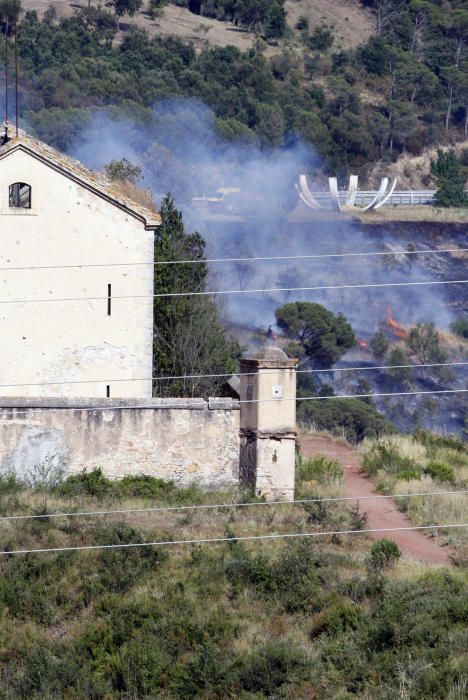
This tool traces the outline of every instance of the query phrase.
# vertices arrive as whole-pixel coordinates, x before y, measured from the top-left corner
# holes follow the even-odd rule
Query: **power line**
[[[0,555],[9,555],[65,552],[99,550],[136,548],[154,546],[185,545],[248,541],[271,540],[314,537],[392,532],[460,528],[467,527],[468,523],[460,524],[437,524],[422,526],[414,526],[387,528],[375,528],[359,530],[344,530],[317,532],[272,534],[244,536],[173,540],[161,540],[152,542],[126,543],[103,545],[81,545],[65,547],[30,549],[22,550],[0,551]]]
[[[232,294],[254,294],[258,293],[312,291],[377,288],[400,287],[444,285],[459,284],[467,284],[468,280],[444,280],[442,281],[425,281],[409,282],[387,283],[374,283],[350,285],[331,285],[308,287],[251,289],[203,291],[195,292],[183,292],[161,293],[150,295],[118,295],[112,296],[112,300],[137,299],[145,299],[178,297],[227,295]],[[66,302],[97,301],[108,300],[109,296],[101,296],[97,297],[80,297],[64,298],[30,299],[0,300],[0,304],[48,303],[53,302]]]
[[[454,248],[456,249],[422,250],[406,250],[392,251],[336,253],[303,255],[283,256],[275,256],[201,259],[191,260],[176,260],[145,262],[111,263],[92,263],[61,265],[27,266],[15,267],[0,267],[0,271],[19,271],[65,269],[95,268],[110,267],[156,266],[189,264],[234,263],[249,263],[254,262],[285,261],[315,259],[386,256],[407,255],[416,255],[420,254],[431,255],[450,253],[468,252],[468,248]]]
[[[20,383],[0,384],[0,388],[45,386],[68,385],[110,382],[114,383],[121,382],[141,382],[152,381],[175,380],[226,378],[232,377],[233,375],[242,376],[255,376],[259,373],[254,372],[248,373],[233,372],[229,373],[207,374],[180,375],[172,376],[156,376],[141,378],[123,378],[113,379],[105,378],[101,379],[71,380],[43,382],[29,383]],[[343,367],[324,369],[316,369],[296,370],[296,374],[305,374],[362,371],[366,371],[427,368],[468,366],[468,362],[451,362],[449,363],[435,363],[382,366],[352,367]],[[278,370],[262,370],[262,375],[267,374],[276,373]]]
[[[272,507],[282,505],[293,506],[321,502],[339,502],[384,499],[423,497],[448,495],[455,496],[468,494],[468,490],[460,491],[447,491],[395,494],[382,494],[359,496],[337,497],[321,497],[309,499],[300,499],[292,501],[267,501],[244,503],[206,504],[198,505],[167,506],[147,508],[76,512],[5,516],[0,516],[0,522],[9,521],[71,517],[87,517],[109,515],[120,515],[137,513],[170,512],[193,510],[209,510],[229,508],[246,508],[262,506]]]
[[[356,399],[385,397],[402,396],[456,394],[467,393],[468,389],[448,389],[446,390],[432,390],[365,394],[321,396],[286,398],[259,399],[245,400],[235,400],[233,405],[248,404],[257,404],[271,402],[294,401],[298,402],[303,401],[320,401],[357,398]],[[142,409],[151,409],[164,408],[164,406],[160,406],[149,403],[145,404],[127,405],[87,406],[78,404],[72,407],[57,407],[31,406],[27,408],[17,408],[14,406],[1,406],[1,399],[0,401],[0,414],[7,410],[14,410],[16,415],[29,413],[31,411],[44,411],[48,413],[57,412],[78,411],[96,411]],[[220,397],[220,403],[232,400],[224,397]],[[165,398],[155,398],[154,401],[163,400]]]

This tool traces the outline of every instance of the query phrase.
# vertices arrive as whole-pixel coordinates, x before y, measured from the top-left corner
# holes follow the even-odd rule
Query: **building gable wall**
[[[152,347],[153,231],[146,231],[142,222],[25,152],[18,149],[0,160],[0,277],[1,299],[7,301],[33,299],[37,302],[0,304],[1,341],[0,374],[2,384],[28,384],[24,388],[0,386],[0,394],[6,396],[62,396],[105,397],[109,385],[111,397],[151,397]],[[10,209],[8,199],[9,184],[23,182],[32,186],[32,209]],[[51,269],[3,270],[10,267],[64,266],[113,263],[116,267],[92,267]],[[91,301],[50,301],[54,299],[73,299],[78,297],[99,297]],[[108,316],[108,285],[111,285],[111,308]],[[61,385],[60,381],[88,382],[83,384]],[[31,386],[45,382],[59,382],[55,385]],[[143,297],[130,299],[116,299],[120,296]],[[129,262],[141,264],[134,266],[121,266]],[[145,381],[120,381],[125,379],[137,379]]]

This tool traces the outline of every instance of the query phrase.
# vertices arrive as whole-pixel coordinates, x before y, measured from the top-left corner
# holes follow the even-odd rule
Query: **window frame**
[[[21,211],[26,211],[30,212],[32,209],[32,187],[29,183],[18,181],[17,182],[11,183],[8,188],[8,207],[10,210]],[[21,192],[22,188],[27,188],[27,203],[24,205],[21,204]],[[16,203],[12,203],[13,200]]]

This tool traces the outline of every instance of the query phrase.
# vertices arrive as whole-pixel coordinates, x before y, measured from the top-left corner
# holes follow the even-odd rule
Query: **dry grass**
[[[334,432],[318,428],[315,423],[309,423],[306,425],[302,425],[298,440],[299,447],[300,445],[301,436],[304,437],[310,434],[328,439],[334,442],[354,448],[354,446],[347,440],[344,428],[340,431]]]
[[[256,43],[256,36],[228,22],[221,22],[210,18],[197,16],[187,9],[168,4],[158,18],[151,19],[145,11],[146,1],[142,11],[131,18],[124,16],[121,22],[122,30],[116,38],[119,43],[128,27],[137,26],[145,30],[151,36],[176,36],[191,43],[198,49],[202,49],[205,45],[220,46],[233,45],[243,51],[249,50]],[[288,24],[293,33],[292,44],[300,43],[297,30],[295,28],[299,16],[304,15],[309,19],[311,31],[318,26],[325,24],[334,28],[335,36],[334,50],[351,48],[363,42],[371,35],[373,28],[372,13],[357,0],[286,0],[286,8],[288,15]],[[83,0],[22,0],[22,6],[25,11],[36,10],[41,17],[51,4],[57,11],[59,16],[71,16],[77,7],[87,7],[87,2]],[[264,49],[268,56],[280,51],[281,47],[269,46]],[[281,46],[290,43],[289,39],[281,42]]]
[[[398,473],[392,474],[380,469],[374,478],[380,489],[388,493],[426,493],[442,491],[447,492],[453,491],[455,495],[420,496],[396,499],[398,505],[413,524],[426,526],[436,523],[459,524],[468,522],[467,494],[459,494],[468,488],[468,449],[463,452],[447,447],[427,448],[410,436],[392,435],[385,438],[385,443],[395,448],[400,457],[409,459],[423,468],[432,462],[442,463],[454,468],[457,480],[453,483],[439,481],[424,473],[420,479],[407,480],[398,478]],[[465,528],[459,528],[440,532],[435,529],[432,535],[437,538],[441,545],[450,545],[456,554],[456,558],[467,562],[468,546]],[[375,441],[366,440],[359,449],[363,454],[368,453]]]
[[[170,5],[166,6],[160,16],[152,20],[145,11],[147,3],[145,2],[142,11],[131,18],[125,15],[120,22],[122,29],[116,37],[117,44],[121,41],[127,29],[134,26],[145,30],[150,37],[161,36],[176,36],[193,44],[196,48],[201,49],[207,44],[214,46],[221,46],[233,45],[241,50],[246,51],[252,47],[256,39],[254,35],[240,29],[229,23],[221,22],[209,18],[197,16],[185,8]],[[22,0],[22,6],[25,11],[36,10],[41,17],[51,4],[56,9],[59,16],[70,17],[77,7],[87,7],[87,1],[74,2],[70,0]]]
[[[147,189],[143,189],[128,181],[114,181],[111,186],[120,194],[134,202],[157,214],[159,213],[151,192]]]
[[[425,205],[419,206],[385,206],[375,211],[360,212],[358,209],[348,210],[348,216],[361,223],[366,224],[375,224],[393,222],[428,222],[451,223],[468,223],[468,208],[451,208],[443,209]]]
[[[380,178],[385,175],[391,178],[398,177],[398,189],[424,189],[434,186],[430,173],[431,160],[435,159],[437,155],[437,147],[425,148],[420,155],[416,155],[404,152],[398,158],[394,163],[385,163],[378,161],[373,167],[369,175],[370,182],[373,186],[377,187],[380,182]],[[468,141],[461,141],[451,145],[459,157],[463,149],[468,148]]]
[[[326,24],[334,29],[335,39],[333,49],[338,50],[352,48],[367,40],[373,31],[374,25],[372,14],[370,10],[365,8],[358,0],[287,0],[285,5],[288,16],[288,25],[294,30],[299,16],[304,16],[308,18],[311,32],[316,27]]]

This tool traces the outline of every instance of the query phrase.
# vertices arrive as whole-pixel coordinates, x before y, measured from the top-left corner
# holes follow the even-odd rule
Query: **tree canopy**
[[[304,353],[310,358],[314,365],[322,367],[330,367],[341,358],[341,356],[355,344],[355,337],[351,326],[342,314],[335,315],[320,304],[309,302],[293,302],[278,308],[275,313],[278,326],[283,330],[288,337],[298,342]]]
[[[431,173],[435,180],[437,185],[435,200],[436,205],[443,207],[463,207],[468,205],[468,198],[464,192],[464,178],[462,175],[460,162],[456,158],[455,151],[452,149],[445,151],[438,149],[436,160],[431,161]]]

